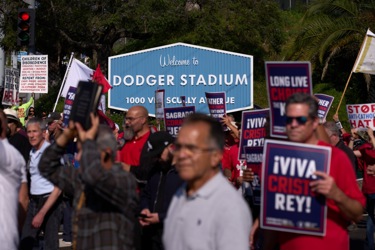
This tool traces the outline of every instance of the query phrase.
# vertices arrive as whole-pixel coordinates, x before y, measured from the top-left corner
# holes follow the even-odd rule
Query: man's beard
[[[126,140],[130,140],[134,138],[135,134],[134,130],[132,129],[134,128],[129,127],[125,127],[123,137]]]

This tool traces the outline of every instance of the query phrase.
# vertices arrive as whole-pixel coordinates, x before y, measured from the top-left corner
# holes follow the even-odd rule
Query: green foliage
[[[49,87],[49,89],[48,94],[42,94],[35,102],[35,104],[36,114],[40,116],[43,111],[48,113],[52,112],[59,90],[59,86],[51,86],[53,87]],[[55,110],[57,112],[62,112],[63,110],[64,102],[62,98],[60,98]]]

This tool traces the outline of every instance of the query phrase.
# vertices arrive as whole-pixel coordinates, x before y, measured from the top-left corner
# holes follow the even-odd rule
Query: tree
[[[296,38],[292,47],[286,56],[287,60],[311,60],[315,69],[321,71],[320,80],[327,77],[334,82],[338,83],[335,87],[342,87],[346,80],[356,57],[359,51],[360,45],[368,28],[374,28],[375,14],[375,1],[369,1],[359,0],[355,1],[349,0],[316,0],[310,5],[301,21],[302,28]],[[375,96],[370,95],[372,101],[375,101]],[[368,90],[370,94],[372,90],[368,84]],[[336,79],[345,79],[339,81]]]

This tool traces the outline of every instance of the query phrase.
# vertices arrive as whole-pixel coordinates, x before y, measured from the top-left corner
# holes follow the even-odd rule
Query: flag
[[[371,74],[375,75],[375,34],[373,33],[368,29],[366,35],[366,36],[362,44],[361,49],[352,70],[352,72],[356,73],[360,72],[361,73]]]
[[[100,65],[98,64],[97,68],[94,73],[92,79],[92,81],[96,82],[101,85],[103,86],[102,93],[103,94],[104,94],[108,92],[108,90],[112,88],[111,86],[103,74],[100,68]]]
[[[115,123],[100,110],[97,110],[97,115],[98,113],[99,120],[101,124],[106,124],[113,130],[115,130]]]
[[[61,97],[65,98],[70,86],[75,87],[77,87],[79,81],[88,81],[92,79],[92,76],[94,72],[94,70],[90,68],[80,61],[76,59],[73,59],[67,75],[65,83],[62,91],[61,92]]]

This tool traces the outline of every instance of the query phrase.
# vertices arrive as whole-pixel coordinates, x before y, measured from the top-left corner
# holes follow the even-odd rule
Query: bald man
[[[124,131],[124,138],[126,141],[124,147],[120,151],[120,155],[119,159],[123,164],[124,169],[128,171],[137,171],[133,169],[140,165],[140,157],[143,147],[147,140],[150,134],[150,128],[148,122],[148,112],[146,108],[142,106],[132,106],[128,111],[125,116],[123,125]]]

